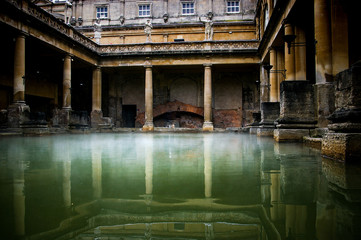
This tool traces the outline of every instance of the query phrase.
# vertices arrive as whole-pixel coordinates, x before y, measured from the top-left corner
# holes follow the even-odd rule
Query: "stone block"
[[[111,118],[107,117],[103,117],[103,115],[102,111],[98,111],[96,110],[91,112],[91,127],[94,128],[112,128],[113,124],[112,126]]]
[[[326,133],[323,138],[321,154],[326,157],[334,159],[339,161],[346,162],[359,162],[361,159],[361,133]]]
[[[310,130],[308,129],[288,129],[278,128],[274,130],[274,138],[277,142],[288,141],[299,141],[299,142],[303,141],[303,138],[309,136],[310,136]]]
[[[8,126],[10,128],[19,128],[24,122],[29,121],[30,115],[30,108],[28,105],[22,104],[12,104],[14,105],[10,105],[8,109],[8,116],[7,114]]]
[[[326,118],[329,116],[334,112],[335,108],[334,86],[334,85],[330,83],[326,83],[324,84],[319,84],[315,85],[316,99],[317,109],[317,113],[318,127],[324,128],[328,126],[329,120]]]
[[[268,136],[273,137],[274,133],[274,129],[276,128],[273,127],[261,127],[257,129],[257,136]]]
[[[264,102],[262,103],[261,104],[261,119],[260,124],[272,125],[274,125],[274,122],[279,118],[280,112],[280,103],[278,102]]]
[[[314,89],[312,85],[307,81],[283,81],[280,86],[280,90],[281,94],[280,99],[280,116],[277,122],[285,124],[291,123],[299,123],[312,124],[316,123],[315,109],[314,104]]]

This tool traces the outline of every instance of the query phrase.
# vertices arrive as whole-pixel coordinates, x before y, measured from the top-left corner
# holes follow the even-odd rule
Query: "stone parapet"
[[[22,124],[28,121],[29,121],[30,113],[30,108],[28,105],[20,103],[15,103],[17,104],[13,104],[8,107],[7,115],[8,127],[11,128],[17,128],[21,127]]]

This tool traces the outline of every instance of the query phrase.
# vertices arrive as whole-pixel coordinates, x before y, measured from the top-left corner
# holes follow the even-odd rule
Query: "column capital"
[[[212,67],[212,63],[204,63],[203,66],[206,67]]]

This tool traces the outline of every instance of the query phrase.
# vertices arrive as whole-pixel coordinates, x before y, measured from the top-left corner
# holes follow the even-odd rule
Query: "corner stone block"
[[[321,154],[326,157],[329,158],[344,162],[359,162],[361,159],[361,133],[328,133],[323,137]]]

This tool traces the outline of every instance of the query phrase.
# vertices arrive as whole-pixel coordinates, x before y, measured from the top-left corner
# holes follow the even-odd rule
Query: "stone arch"
[[[175,80],[170,84],[170,101],[177,101],[195,106],[197,106],[198,100],[198,87],[197,82],[191,79],[187,78],[179,78]]]

